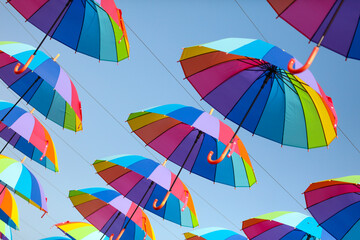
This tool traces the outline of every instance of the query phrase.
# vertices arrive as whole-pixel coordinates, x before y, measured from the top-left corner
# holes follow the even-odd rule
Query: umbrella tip
[[[53,59],[54,62],[56,62],[60,55],[59,52]]]

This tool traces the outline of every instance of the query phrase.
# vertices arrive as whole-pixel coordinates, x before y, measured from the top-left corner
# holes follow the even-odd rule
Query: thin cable
[[[252,24],[258,32],[267,43],[268,41],[257,26],[254,22],[250,17],[241,6],[237,0],[234,0],[238,6],[242,11],[244,14]]]
[[[341,126],[337,126],[337,127],[340,131],[345,137],[354,148],[359,154],[360,152],[360,151],[356,146],[350,139],[343,131],[340,127]]]

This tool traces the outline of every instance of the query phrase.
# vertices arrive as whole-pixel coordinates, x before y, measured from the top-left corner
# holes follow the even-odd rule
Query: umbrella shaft
[[[8,142],[7,140],[7,142],[3,148],[0,152],[0,154],[3,152],[12,139],[16,134],[16,132],[14,132],[14,133],[9,140]]]
[[[6,183],[0,193],[0,196],[2,194],[5,189],[7,185]]]
[[[231,142],[232,142],[240,129],[245,120],[249,113],[256,101],[258,97],[267,83],[271,76],[272,72],[271,70],[266,76],[266,77],[259,91],[255,97],[253,101],[247,111],[238,127],[230,141]]]
[[[321,47],[320,46],[324,38],[335,18],[338,12],[341,7],[342,3],[343,5],[344,0],[342,0],[336,10],[336,11],[333,16],[326,28],[318,44],[317,43],[317,47]]]
[[[0,121],[3,121],[7,116],[23,98],[35,84],[40,78],[39,75],[38,77],[32,84],[18,100],[11,108],[6,114]]]
[[[62,11],[61,11],[59,15],[56,19],[53,24],[48,31],[36,49],[33,54],[34,56],[38,50],[43,43],[48,35],[49,35],[51,31],[54,27],[66,9],[73,0],[69,0],[66,4]]]

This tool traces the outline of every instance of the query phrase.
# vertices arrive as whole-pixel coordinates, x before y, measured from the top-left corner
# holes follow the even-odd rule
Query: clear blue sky
[[[56,174],[29,161],[25,163],[36,175],[42,184],[48,199],[49,214],[41,220],[41,212],[16,196],[20,217],[20,231],[13,231],[13,239],[39,239],[63,234],[51,225],[65,221],[81,221],[82,217],[67,198],[69,190],[90,187],[106,187],[105,182],[97,175],[91,164],[95,159],[120,154],[139,154],[163,162],[161,157],[129,133],[130,129],[125,122],[129,113],[162,104],[177,103],[210,110],[206,102],[199,102],[200,97],[187,81],[182,80],[184,76],[178,60],[183,47],[191,46],[230,37],[238,37],[264,39],[234,0],[117,0],[117,6],[122,9],[124,20],[131,27],[127,29],[131,48],[130,59],[119,63],[101,62],[73,51],[54,40],[47,40],[41,49],[51,55],[61,54],[58,62],[72,77],[82,102],[84,131],[76,134],[62,129],[39,114],[34,112],[51,134],[57,150],[60,172]],[[189,175],[185,170],[180,177],[190,187],[201,227],[220,226],[239,232],[243,220],[273,211],[296,211],[308,214],[304,209],[305,203],[302,193],[310,183],[326,179],[358,174],[360,167],[360,154],[340,130],[337,138],[332,142],[329,149],[324,148],[307,151],[290,147],[284,147],[241,130],[239,135],[251,156],[258,183],[251,188],[235,189],[219,184],[214,184],[195,175]],[[360,146],[359,110],[360,100],[358,96],[360,62],[348,60],[322,47],[311,69],[327,95],[332,96],[338,116],[340,128],[356,146]],[[299,33],[280,19],[276,20],[276,14],[265,0],[238,0],[239,4],[260,30],[267,41],[284,49],[304,62],[314,45]],[[2,0],[0,7],[0,40],[22,42],[36,46],[43,34],[20,16],[13,8]],[[149,213],[151,222],[158,240],[183,239],[182,233],[191,230],[163,220]],[[0,88],[1,99],[15,103],[17,98],[1,81]],[[9,148],[4,154],[20,160],[23,155]],[[178,167],[168,162],[168,167],[175,172]],[[230,121],[224,121],[234,128]],[[21,107],[31,108],[21,103]],[[6,144],[1,139],[0,144]]]

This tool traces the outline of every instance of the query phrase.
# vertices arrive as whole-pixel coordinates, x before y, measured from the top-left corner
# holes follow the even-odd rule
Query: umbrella
[[[135,155],[119,155],[96,160],[93,164],[97,172],[107,183],[124,196],[143,208],[159,216],[182,226],[190,227],[194,227],[198,226],[198,222],[193,201],[188,189],[182,181],[174,174],[170,170],[150,159]],[[174,182],[174,187],[165,206],[162,211],[154,210],[152,204],[155,199],[164,198]]]
[[[209,228],[205,228],[199,229],[189,232],[184,233],[185,238],[188,240],[245,240],[247,239],[243,236],[233,231],[223,228],[215,227],[211,227]]]
[[[104,235],[100,232],[92,225],[88,223],[82,222],[72,222],[66,221],[68,222],[60,223],[56,224],[55,226],[72,239],[81,240],[89,240],[93,239],[94,240],[98,240],[102,238],[103,240],[107,240],[109,239],[106,235],[103,239],[102,236]]]
[[[116,8],[115,3],[111,4],[110,0],[85,0],[45,0],[39,1],[17,0],[9,0],[8,2],[29,22],[46,34],[42,41],[26,62],[24,66],[19,70],[20,64],[17,64],[14,70],[17,74],[23,72],[29,65],[47,36],[53,38],[74,50],[100,60],[119,62],[129,56],[129,47],[124,25],[119,23],[123,22],[120,11]],[[111,17],[101,6],[102,4],[108,11],[112,11]],[[117,13],[114,16],[113,12]]]
[[[149,220],[145,213],[141,209],[133,210],[137,208],[137,205],[126,198],[117,192],[116,191],[103,188],[86,188],[88,189],[74,190],[69,191],[69,197],[75,207],[81,214],[87,220],[105,235],[112,239],[112,235],[118,235],[117,240],[121,239],[124,240],[155,240],[155,238],[153,230]]]
[[[36,178],[24,165],[17,161],[4,155],[0,155],[0,181],[3,185],[28,202],[46,213],[47,213],[47,205],[46,200],[43,189],[39,182]]]
[[[275,46],[260,40],[236,38],[229,38],[184,49],[180,61],[186,77],[203,99],[228,119],[239,125],[236,132],[242,127],[253,133],[284,145],[309,149],[328,145],[336,136],[336,130],[337,118],[332,104],[312,75],[308,70],[297,76],[291,74],[285,70],[287,62],[292,56]],[[226,151],[230,148],[235,137],[235,133],[226,148]],[[208,160],[212,162],[210,153]]]
[[[127,121],[134,133],[140,137],[145,143],[163,156],[181,167],[177,175],[178,176],[183,168],[212,181],[236,187],[251,187],[256,181],[252,166],[246,150],[240,139],[236,137],[236,145],[231,149],[235,152],[231,157],[227,157],[221,165],[211,165],[206,162],[206,155],[210,149],[215,149],[217,155],[221,153],[233,134],[231,128],[216,118],[207,113],[192,107],[176,104],[169,104],[130,114]],[[157,199],[154,203],[154,208],[162,207],[166,201],[166,197],[160,206],[156,206]],[[167,197],[172,189],[170,187]]]
[[[25,44],[14,42],[0,42],[0,77],[5,83],[9,87],[17,94],[21,96],[15,105],[22,99],[31,105],[47,118],[53,121],[62,127],[76,132],[82,129],[82,117],[81,106],[75,86],[62,68],[52,59],[43,52],[39,51],[27,70],[18,75],[13,72],[14,65],[19,61],[24,63],[36,48]]]
[[[7,224],[0,220],[0,239],[7,240],[12,240],[12,234],[11,229]]]
[[[317,1],[313,1],[295,0],[291,1],[275,0],[267,0],[279,16],[311,41],[317,44],[304,66],[298,69],[293,69],[294,59],[289,62],[288,68],[291,73],[298,73],[304,71],[310,66],[316,55],[321,45],[347,58],[360,59],[360,33],[358,25],[360,14],[360,2],[357,0],[339,0]]]
[[[0,220],[4,222],[9,226],[17,230],[19,229],[19,218],[17,205],[14,198],[10,192],[4,185],[0,184]]]
[[[2,101],[0,101],[0,137],[4,139],[7,143],[0,152],[0,155],[9,144],[10,144],[27,156],[48,169],[58,172],[58,167],[56,151],[52,140],[48,132],[43,126],[32,114],[27,112],[21,108],[10,103]]]
[[[57,236],[56,237],[52,237],[40,239],[43,240],[75,240],[67,237]]]
[[[314,218],[305,215],[297,212],[293,212],[277,211],[246,220],[243,223],[242,229],[246,235],[249,239],[264,240],[272,239],[275,240],[310,240],[320,239],[322,236],[322,229],[315,220]]]
[[[320,225],[323,228],[336,239],[359,239],[360,235],[360,184],[360,175],[356,175],[339,178],[331,179],[314,183],[311,184],[306,190],[304,194],[308,210]]]

